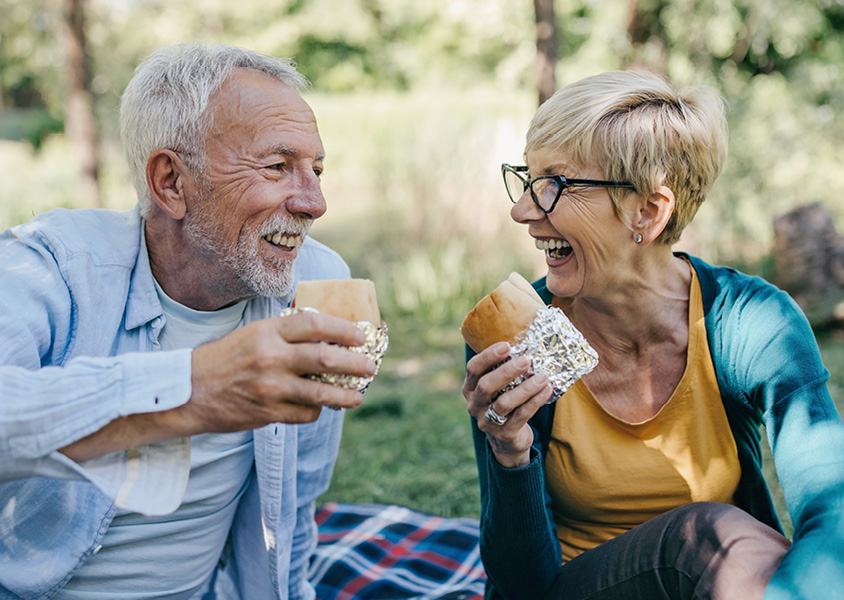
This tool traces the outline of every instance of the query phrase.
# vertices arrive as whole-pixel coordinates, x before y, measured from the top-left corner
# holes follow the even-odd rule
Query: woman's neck
[[[678,330],[687,331],[689,291],[691,276],[690,266],[685,259],[675,256],[669,252],[652,255],[627,272],[631,274],[612,289],[604,290],[600,296],[565,299],[555,298],[555,305],[560,306],[575,325],[600,352],[600,347],[622,353],[637,352],[646,346],[676,337]]]

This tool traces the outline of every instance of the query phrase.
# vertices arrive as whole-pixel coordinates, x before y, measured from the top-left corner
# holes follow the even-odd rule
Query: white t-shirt
[[[253,462],[252,431],[224,434],[202,434],[191,437],[191,470],[183,502],[173,514],[151,517],[119,510],[106,533],[100,549],[87,560],[54,598],[61,600],[133,600],[150,599],[187,600],[199,597],[207,585],[227,538],[238,502],[246,486]],[[156,287],[164,312],[165,323],[160,332],[158,340],[162,350],[193,348],[226,335],[241,325],[246,301],[215,311],[195,311],[168,297],[156,282]]]

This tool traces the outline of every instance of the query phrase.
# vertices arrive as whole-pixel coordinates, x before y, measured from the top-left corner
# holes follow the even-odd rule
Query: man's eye
[[[323,173],[323,169],[319,168],[314,168],[313,170],[318,179],[319,178],[321,178],[321,176]]]
[[[280,171],[285,169],[286,165],[285,163],[274,163],[276,164],[267,165],[267,167],[266,168],[274,170]]]

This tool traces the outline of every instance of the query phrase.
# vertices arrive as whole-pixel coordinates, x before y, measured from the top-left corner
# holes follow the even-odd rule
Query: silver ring
[[[490,422],[496,425],[501,426],[505,424],[508,420],[508,416],[501,416],[493,409],[491,403],[487,408],[485,412],[484,417]]]

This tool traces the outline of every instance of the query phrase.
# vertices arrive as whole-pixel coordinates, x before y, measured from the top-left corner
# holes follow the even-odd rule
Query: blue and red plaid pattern
[[[318,528],[318,547],[309,567],[309,578],[315,586],[318,600],[482,600],[486,576],[481,563],[478,544],[478,521],[466,518],[450,519],[421,513],[399,506],[383,505],[325,503],[316,512]]]

